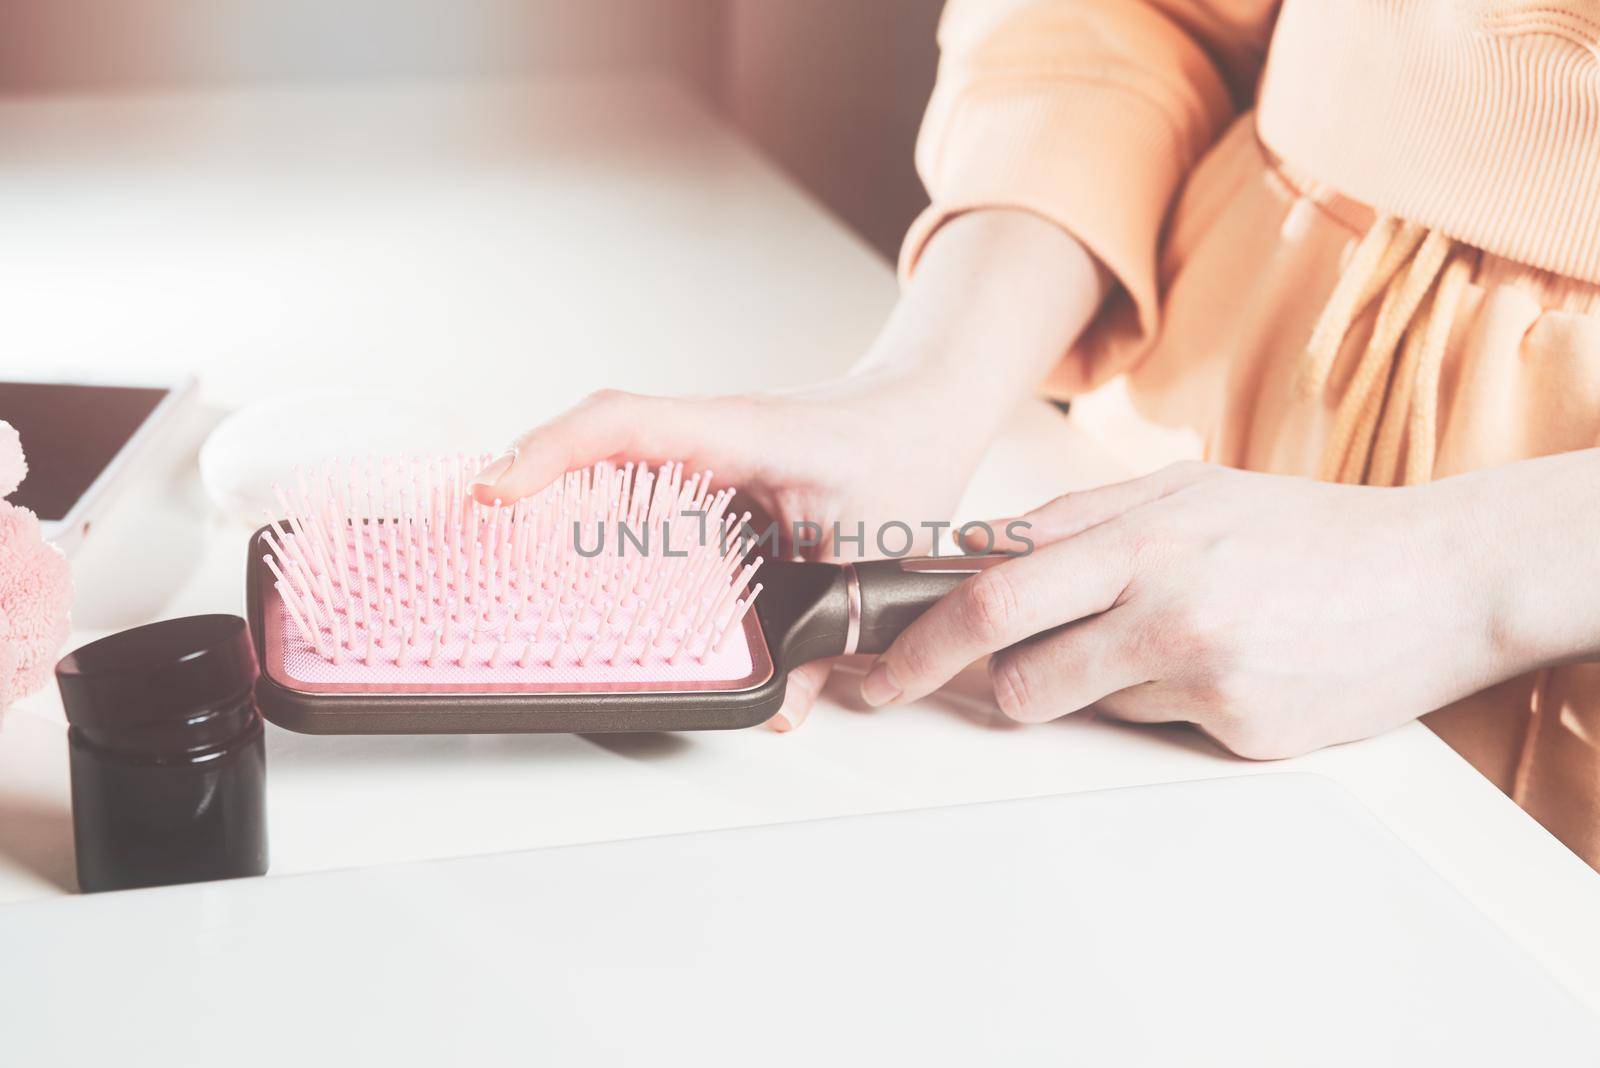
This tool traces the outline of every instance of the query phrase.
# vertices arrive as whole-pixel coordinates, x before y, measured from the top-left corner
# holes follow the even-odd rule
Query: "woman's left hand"
[[[1489,609],[1493,599],[1471,501],[1444,483],[1400,489],[1345,486],[1189,463],[1121,484],[1063,496],[1024,516],[1034,549],[975,575],[923,615],[875,662],[862,687],[869,704],[907,701],[925,695],[986,653],[999,707],[1014,719],[1036,723],[1092,706],[1131,722],[1191,721],[1235,753],[1252,758],[1282,757],[1378,733],[1507,677]]]

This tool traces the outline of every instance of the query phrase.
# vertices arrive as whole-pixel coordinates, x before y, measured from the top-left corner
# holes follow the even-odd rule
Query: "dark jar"
[[[268,869],[265,817],[265,753],[262,721],[252,698],[256,664],[245,621],[232,615],[203,615],[163,621],[125,631],[83,646],[58,662],[56,674],[68,721],[73,814],[78,883],[87,892],[261,875]]]

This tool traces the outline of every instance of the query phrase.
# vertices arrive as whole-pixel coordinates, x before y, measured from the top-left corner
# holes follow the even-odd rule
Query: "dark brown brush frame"
[[[763,567],[764,590],[745,622],[754,659],[771,661],[766,677],[743,688],[584,692],[580,691],[508,692],[311,692],[278,678],[279,657],[269,654],[269,639],[280,620],[269,620],[267,607],[275,602],[274,578],[261,559],[267,551],[263,526],[251,536],[246,573],[247,617],[260,669],[255,695],[262,714],[280,727],[311,734],[588,733],[741,729],[763,723],[781,707],[788,671],[807,662],[844,653],[850,637],[853,583],[857,634],[853,652],[879,653],[918,615],[970,574],[996,559],[957,557],[876,561],[849,566],[777,561]]]

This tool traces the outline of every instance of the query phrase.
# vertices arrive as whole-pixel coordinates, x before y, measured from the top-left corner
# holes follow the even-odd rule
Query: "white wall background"
[[[43,92],[227,81],[330,80],[407,77],[475,77],[648,68],[669,70],[703,86],[710,84],[722,0],[3,0],[0,4],[0,92]]]
[[[925,200],[911,161],[915,134],[933,79],[936,56],[934,29],[943,0],[0,0],[0,97],[226,84],[667,72],[718,106],[767,153],[886,257],[893,257],[903,231]]]

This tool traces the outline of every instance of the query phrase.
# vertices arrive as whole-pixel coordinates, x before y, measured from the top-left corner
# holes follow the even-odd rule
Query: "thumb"
[[[479,503],[510,502],[535,494],[571,470],[616,457],[650,461],[679,460],[696,466],[705,464],[713,435],[719,435],[722,420],[703,410],[705,402],[641,396],[614,390],[601,390],[554,419],[523,434],[506,453],[485,467],[474,479],[470,490]]]
[[[813,661],[790,672],[786,681],[785,697],[781,710],[767,721],[767,726],[780,733],[795,729],[804,722],[828,678],[833,664],[829,661]]]

